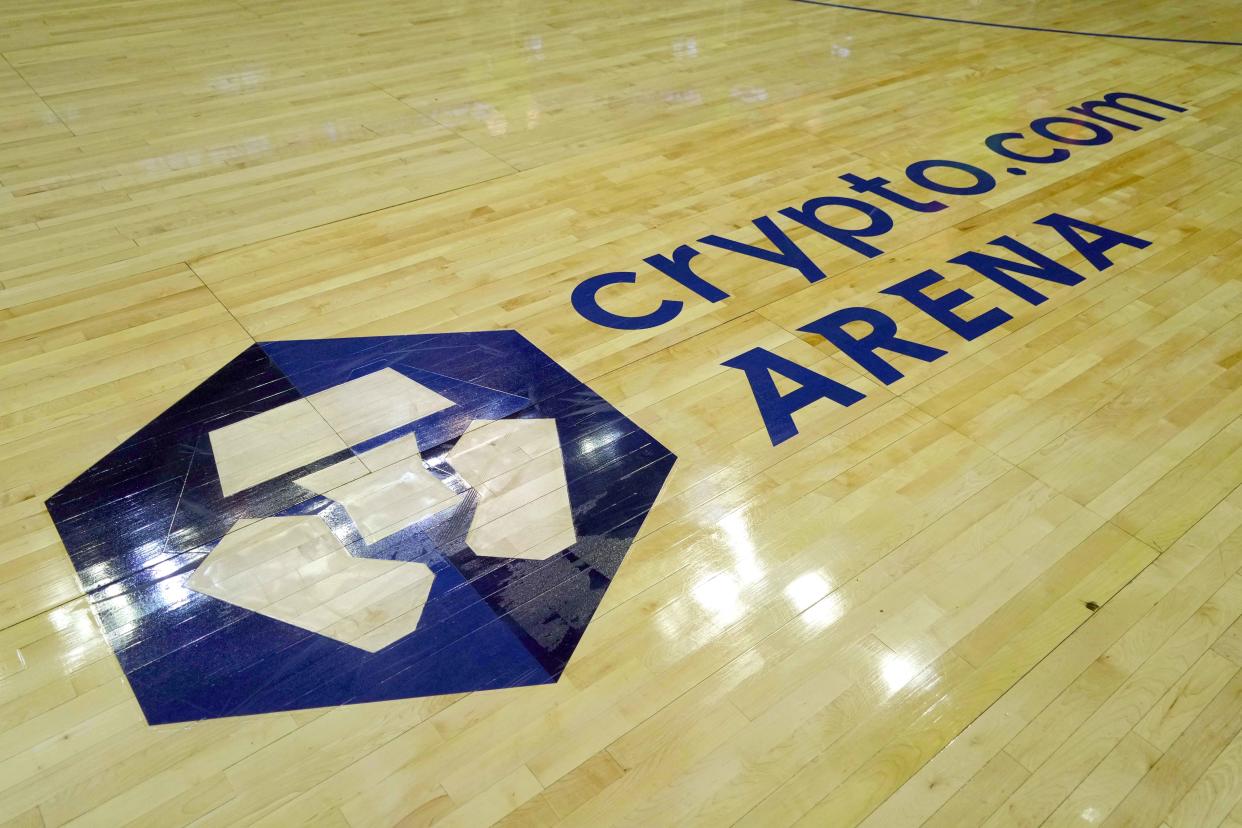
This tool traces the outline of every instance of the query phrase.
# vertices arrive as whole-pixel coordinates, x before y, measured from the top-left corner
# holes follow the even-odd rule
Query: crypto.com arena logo
[[[514,331],[261,343],[251,347],[50,499],[48,508],[148,721],[159,723],[554,682],[559,677],[673,465],[675,456]]]

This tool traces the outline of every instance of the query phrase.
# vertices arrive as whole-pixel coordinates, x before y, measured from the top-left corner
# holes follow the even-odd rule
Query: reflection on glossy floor
[[[209,0],[10,0],[0,21],[0,825],[801,825],[1242,826],[1242,44],[1242,11],[1235,2],[852,2],[908,16],[782,0],[635,4]],[[849,307],[878,310],[910,345],[858,353],[870,316],[835,329],[824,318]],[[1026,271],[989,268],[987,255],[1027,261]],[[1117,234],[1093,248],[1083,223]]]

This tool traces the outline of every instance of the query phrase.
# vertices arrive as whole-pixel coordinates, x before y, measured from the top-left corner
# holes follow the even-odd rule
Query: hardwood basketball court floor
[[[504,3],[353,0],[6,0],[0,7],[0,824],[22,826],[754,825],[864,826],[1242,826],[1242,12],[1236,0],[1099,2],[770,0]]]

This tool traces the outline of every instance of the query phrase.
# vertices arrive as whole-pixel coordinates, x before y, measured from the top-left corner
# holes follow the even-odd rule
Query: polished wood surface
[[[804,825],[827,826],[1242,826],[1242,47],[973,26],[775,0],[633,4],[214,0],[6,0],[0,25],[0,824],[25,825]],[[254,341],[515,328],[676,453],[678,463],[562,679],[553,685],[149,727],[43,507],[49,496]],[[751,220],[819,194],[845,194],[842,173],[900,178],[906,163],[929,157],[996,166],[982,140],[1119,89],[1188,108],[972,197],[942,196],[948,210],[902,215],[875,260],[800,235],[831,279],[811,285],[791,270],[712,250],[700,258],[731,299],[688,303],[674,322],[649,331],[609,331],[572,313],[569,292],[587,275],[625,269],[712,232],[757,242]],[[902,362],[905,380],[885,387],[801,325],[928,267],[983,296],[984,280],[943,262],[1007,233],[1066,262],[1078,254],[1031,223],[1055,210],[1152,240],[1076,287],[1047,286],[1048,303],[1016,308],[1005,328],[967,344],[907,307],[902,330],[950,353],[933,363]],[[1242,12],[1236,2],[937,3],[852,4],[1031,27],[1186,40],[1242,41]],[[798,413],[799,436],[772,447],[746,383],[720,362],[757,345],[833,376],[867,395],[851,408],[825,404]],[[647,277],[613,304],[624,313],[648,310],[668,286]]]

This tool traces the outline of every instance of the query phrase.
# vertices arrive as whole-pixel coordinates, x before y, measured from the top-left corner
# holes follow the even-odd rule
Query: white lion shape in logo
[[[193,590],[374,653],[414,631],[430,592],[434,575],[425,563],[355,557],[319,515],[295,515],[238,521],[195,570],[187,585]],[[393,369],[386,368],[209,432],[223,494],[228,496],[387,434],[455,403]],[[473,422],[448,455],[448,462],[478,497],[466,541],[475,555],[544,560],[576,542],[564,465],[554,419],[507,419]],[[341,504],[365,543],[374,543],[418,521],[456,507],[466,494],[452,491],[426,467],[414,434],[405,433],[335,464],[295,479],[296,484]]]

